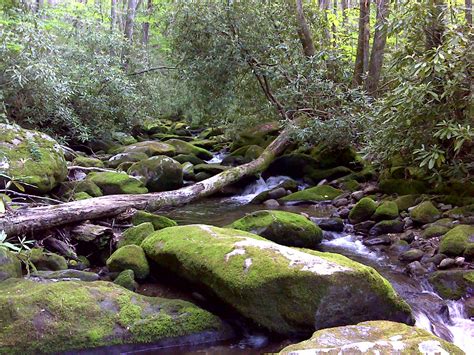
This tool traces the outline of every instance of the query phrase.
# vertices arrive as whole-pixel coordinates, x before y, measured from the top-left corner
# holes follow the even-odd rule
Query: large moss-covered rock
[[[0,283],[0,354],[32,354],[55,353],[121,344],[140,343],[157,343],[180,344],[185,338],[204,341],[208,337],[212,339],[223,337],[224,326],[218,318],[188,302],[177,300],[170,300],[157,297],[147,297],[136,294],[110,282],[82,282],[78,281],[46,282],[39,283],[23,279],[10,279]]]
[[[343,193],[343,191],[328,185],[320,185],[322,186],[317,186],[300,191],[295,192],[280,199],[280,201],[289,202],[306,202],[317,201],[324,201],[331,200],[335,199]]]
[[[316,225],[305,217],[301,215],[294,213],[282,211],[276,211],[262,210],[250,214],[240,219],[233,222],[229,227],[235,229],[241,230],[256,234],[282,245],[310,248],[314,248],[321,242],[323,235],[322,230]]]
[[[68,199],[75,194],[80,193],[86,193],[92,197],[99,197],[103,195],[102,190],[92,181],[88,179],[83,179],[85,180],[69,181],[61,183],[58,193],[58,196]]]
[[[133,152],[144,153],[149,157],[157,155],[161,155],[172,156],[176,154],[176,149],[171,145],[167,143],[154,141],[144,141],[142,142],[136,143],[125,147],[123,150],[123,153],[128,153]]]
[[[333,326],[349,324],[372,319],[385,319],[412,323],[410,308],[395,292],[391,285],[373,269],[336,254],[318,252],[306,249],[298,249],[280,245],[244,231],[220,228],[204,225],[191,225],[167,228],[152,234],[141,244],[147,256],[159,265],[200,286],[233,307],[243,315],[261,326],[280,334],[307,333],[316,329]]]
[[[16,255],[4,248],[0,246],[0,281],[10,278],[17,278],[22,276],[21,264],[20,260],[16,256]]]
[[[229,168],[230,167],[218,164],[199,164],[194,166],[194,170],[196,174],[202,172],[203,172],[207,173],[211,175],[215,175],[224,171],[228,170]]]
[[[47,270],[51,271],[64,270],[68,268],[67,262],[65,258],[61,256],[54,253],[47,252],[40,248],[34,248],[29,251],[28,256],[28,260],[35,266],[37,270]]]
[[[102,191],[105,195],[120,194],[140,194],[147,193],[148,191],[141,181],[124,173],[114,172],[94,172],[89,174],[87,178],[99,186]]]
[[[104,166],[104,162],[99,159],[91,157],[81,156],[79,156],[74,159],[73,164],[78,166],[85,167],[94,167],[103,168]]]
[[[394,202],[396,203],[399,210],[401,211],[405,211],[412,207],[416,205],[419,198],[419,195],[404,195],[397,198],[396,198]]]
[[[144,222],[136,226],[131,227],[124,231],[122,236],[117,245],[118,248],[122,247],[126,245],[140,245],[145,238],[149,235],[154,232],[154,228],[152,223],[148,222]]]
[[[465,353],[455,345],[435,336],[428,331],[398,323],[387,321],[370,321],[354,325],[325,329],[316,331],[310,339],[284,348],[279,354],[283,355],[296,354],[344,354],[359,355],[368,354],[372,355],[379,354],[412,354],[410,355],[443,354],[461,355]]]
[[[24,187],[35,192],[46,193],[50,191],[66,178],[67,174],[67,167],[62,148],[56,141],[47,135],[36,131],[23,129],[16,125],[4,124],[0,124],[0,173],[9,177],[25,185]],[[4,177],[0,176],[0,184]]]
[[[142,181],[149,190],[155,192],[173,190],[182,187],[183,183],[183,171],[180,163],[169,157],[165,156],[154,156],[152,157],[133,164],[128,170],[128,174],[136,177]]]
[[[244,146],[257,145],[261,147],[266,147],[274,138],[278,133],[281,127],[279,122],[274,121],[260,124],[256,126],[253,126],[241,132],[236,139],[235,138],[231,147],[231,151],[234,151],[239,148]]]
[[[116,271],[120,272],[129,269],[133,271],[137,279],[145,279],[149,274],[149,265],[144,252],[140,246],[134,245],[126,245],[116,250],[107,260],[106,264],[110,271]]]
[[[142,152],[135,152],[131,151],[133,152],[121,153],[117,154],[111,157],[107,162],[108,167],[112,168],[116,168],[122,164],[125,163],[133,163],[148,159],[148,155]]]
[[[166,142],[166,143],[174,147],[176,151],[177,154],[190,154],[194,155],[199,158],[206,160],[212,159],[213,156],[212,153],[207,150],[206,149],[195,146],[193,144],[177,139],[171,139],[167,141]]]
[[[440,242],[439,248],[439,252],[447,255],[454,256],[461,256],[467,252],[469,258],[474,258],[474,253],[471,252],[474,251],[474,226],[468,225],[458,225],[445,234],[442,238]]]
[[[436,292],[442,297],[446,299],[459,299],[471,293],[474,288],[474,270],[444,270],[435,272],[429,277],[429,281],[433,286]]]
[[[143,211],[137,211],[132,218],[132,223],[136,226],[143,223],[148,222],[152,224],[154,229],[157,230],[169,227],[175,226],[178,224],[173,220],[166,217]]]
[[[418,205],[413,208],[410,212],[410,216],[413,221],[421,224],[425,224],[432,223],[441,217],[441,212],[435,207],[431,201],[424,201]]]
[[[339,167],[337,166],[342,166],[358,170],[362,169],[363,165],[362,159],[357,153],[353,147],[348,146],[335,148],[327,146],[320,144],[312,149],[310,153],[311,156],[318,161],[318,166],[325,169]]]
[[[392,201],[385,201],[377,207],[372,217],[375,221],[388,220],[392,220],[397,218],[399,214],[399,212],[398,207],[396,203]]]
[[[356,203],[349,213],[349,218],[350,222],[354,224],[362,222],[371,218],[377,208],[377,205],[375,201],[368,197],[364,197]]]

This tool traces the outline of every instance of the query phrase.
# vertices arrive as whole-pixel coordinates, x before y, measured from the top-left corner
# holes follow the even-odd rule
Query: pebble
[[[280,206],[279,202],[273,199],[268,199],[270,200],[267,200],[263,203],[265,207],[270,208],[276,208]]]
[[[334,206],[337,207],[342,207],[348,205],[349,201],[347,198],[340,198],[336,200],[333,203]]]
[[[357,201],[358,201],[364,197],[364,192],[362,191],[356,191],[351,194],[351,197]]]
[[[442,260],[438,266],[439,269],[446,269],[455,265],[455,260],[451,258],[446,258]]]

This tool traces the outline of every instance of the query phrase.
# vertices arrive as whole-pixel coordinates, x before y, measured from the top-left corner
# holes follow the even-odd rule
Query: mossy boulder
[[[45,251],[41,248],[32,248],[28,253],[28,258],[31,263],[35,266],[37,270],[47,270],[51,271],[64,270],[68,268],[67,260],[62,256],[49,252]]]
[[[0,282],[9,278],[17,278],[22,277],[21,263],[15,254],[4,248],[0,246]]]
[[[422,237],[425,239],[429,239],[442,236],[443,235],[447,233],[450,229],[451,228],[440,225],[431,225],[423,231]]]
[[[315,332],[310,339],[284,348],[279,354],[283,355],[296,354],[390,354],[409,354],[413,355],[440,354],[463,355],[463,351],[453,344],[439,338],[425,330],[390,321],[370,321],[353,325],[319,330]]]
[[[399,214],[399,212],[398,207],[396,203],[392,201],[385,201],[379,205],[375,211],[372,217],[375,221],[388,220],[392,220],[398,218]]]
[[[148,191],[141,181],[124,173],[116,172],[93,172],[86,177],[98,186],[105,195],[120,194],[140,194],[147,193]]]
[[[85,192],[77,192],[79,193],[75,193],[72,197],[73,197],[73,200],[80,201],[78,200],[83,200],[93,198],[92,196]]]
[[[116,168],[120,166],[121,164],[126,163],[133,163],[148,159],[148,155],[142,152],[129,152],[125,153],[120,153],[113,156],[107,161],[107,166],[111,168]]]
[[[474,247],[474,226],[468,225],[458,225],[445,234],[440,241],[439,250],[440,253],[452,256],[461,256],[467,252],[470,253]],[[474,256],[474,255],[465,255],[470,258]]]
[[[333,326],[349,324],[371,319],[385,319],[413,323],[410,308],[396,293],[390,284],[373,269],[337,254],[317,252],[307,249],[298,249],[280,245],[253,234],[247,232],[204,225],[190,225],[167,228],[154,233],[145,239],[142,246],[147,256],[160,266],[196,284],[259,325],[269,330],[280,334],[307,333],[316,329]]]
[[[125,147],[123,150],[123,153],[129,153],[133,152],[138,153],[145,153],[149,157],[157,155],[161,155],[172,156],[177,154],[175,147],[167,143],[154,141],[144,141],[142,142],[136,143]]]
[[[122,236],[117,244],[117,248],[120,248],[126,245],[140,245],[145,238],[149,235],[154,232],[154,227],[152,223],[148,222],[144,222],[136,226],[131,227],[127,229],[123,232]]]
[[[196,174],[202,172],[209,173],[207,174],[215,175],[224,171],[228,170],[229,168],[228,166],[224,166],[219,164],[199,164],[194,166],[194,171]]]
[[[413,221],[420,224],[425,224],[432,223],[441,217],[441,212],[435,207],[431,201],[424,201],[413,208],[410,212],[410,216]]]
[[[424,181],[405,179],[386,179],[379,182],[379,189],[384,193],[388,194],[409,195],[413,195],[426,193],[429,189],[428,185]]]
[[[240,132],[236,139],[232,142],[231,151],[234,151],[239,148],[244,146],[257,145],[261,147],[266,147],[278,134],[280,130],[281,126],[279,122],[274,121],[272,122],[268,122],[257,125]]]
[[[439,295],[445,299],[452,299],[456,300],[466,296],[467,294],[471,293],[474,288],[474,270],[444,270],[435,272],[429,277],[429,281]]]
[[[156,192],[172,190],[177,189],[183,186],[183,171],[180,163],[169,157],[165,156],[154,156],[152,157],[133,164],[128,170],[128,174],[137,178],[142,181],[149,191]]]
[[[122,132],[112,132],[112,136],[111,134],[112,139],[122,145],[128,145],[133,144],[137,142],[136,137],[135,139],[132,135]]]
[[[143,211],[138,211],[132,216],[132,221],[133,225],[137,226],[141,224],[146,222],[150,222],[155,230],[158,230],[169,227],[175,226],[178,224],[173,220],[166,217]]]
[[[165,142],[175,148],[177,154],[189,154],[194,155],[199,158],[206,160],[210,160],[213,156],[212,153],[205,149],[192,145],[194,144],[177,139],[170,139]]]
[[[318,163],[318,167],[324,169],[334,168],[340,166],[358,170],[362,169],[363,165],[362,159],[357,153],[353,147],[348,146],[335,148],[331,148],[323,144],[321,144],[311,149],[310,156],[314,158]]]
[[[280,201],[289,202],[299,202],[324,201],[331,200],[335,199],[343,193],[343,191],[328,185],[320,185],[300,191],[295,192],[280,199]]]
[[[193,164],[194,165],[205,164],[205,161],[199,158],[194,155],[190,154],[180,154],[172,158],[174,159],[180,163],[182,164],[188,162]]]
[[[82,281],[95,281],[99,280],[99,275],[95,273],[72,269],[63,269],[65,270],[49,271],[46,270],[42,271],[37,271],[30,274],[33,277],[38,278],[44,280],[65,280],[76,279]]]
[[[396,220],[384,220],[377,223],[370,229],[369,234],[375,236],[376,236],[389,233],[402,233],[404,229],[404,222],[398,219],[394,219]]]
[[[79,156],[74,159],[73,164],[74,165],[85,167],[94,167],[103,168],[104,166],[104,162],[99,159],[91,157]]]
[[[470,204],[462,207],[458,207],[448,211],[448,216],[451,218],[455,218],[459,219],[465,217],[473,217],[474,215],[474,204]]]
[[[397,205],[397,206],[400,211],[405,211],[414,206],[418,203],[419,195],[404,195],[396,198],[394,201]]]
[[[58,193],[58,196],[68,199],[73,195],[79,193],[86,193],[93,197],[99,197],[103,195],[102,190],[92,181],[88,179],[83,179],[85,180],[69,181],[61,183]]]
[[[14,179],[21,184],[22,182],[25,188],[36,193],[46,193],[50,191],[66,178],[67,174],[67,167],[65,158],[61,147],[54,139],[43,133],[36,131],[24,129],[16,125],[4,124],[0,124],[0,173]],[[6,179],[0,175],[0,182],[3,186],[2,180]]]
[[[185,301],[142,296],[112,283],[99,281],[93,282],[70,281],[54,282],[38,282],[22,279],[10,279],[0,283],[0,353],[9,354],[39,354],[81,350],[104,346],[138,343],[152,343],[162,345],[182,344],[184,339],[193,339],[197,342],[212,339],[220,339],[227,335],[225,327],[217,317]]]
[[[149,274],[149,265],[144,252],[140,246],[134,245],[126,245],[116,250],[107,260],[106,264],[110,271],[116,271],[120,272],[129,269],[133,271],[137,279],[145,279]]]
[[[369,197],[364,197],[356,203],[349,213],[349,221],[354,224],[356,224],[370,219],[376,210],[377,206],[376,202]]]
[[[282,196],[277,196],[281,193],[283,197],[285,194],[286,196],[286,191],[298,191],[298,184],[295,180],[289,179],[284,181],[274,188],[260,193],[252,199],[251,204],[258,204],[262,203],[267,200],[270,199],[280,198]],[[283,195],[283,189],[285,193]]]
[[[123,271],[115,278],[114,283],[123,287],[131,291],[135,291],[138,286],[137,281],[136,283],[135,278],[133,270],[128,269]]]
[[[294,213],[282,211],[275,211],[263,210],[249,214],[244,217],[233,222],[229,227],[234,229],[246,231],[258,235],[282,245],[310,248],[315,248],[321,242],[323,235],[322,230],[315,224],[304,216]]]

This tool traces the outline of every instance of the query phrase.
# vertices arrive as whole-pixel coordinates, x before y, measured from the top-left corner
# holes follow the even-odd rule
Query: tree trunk
[[[117,19],[117,1],[115,0],[111,0],[111,31],[113,31],[116,29]]]
[[[298,28],[297,32],[303,47],[303,52],[306,57],[311,57],[315,55],[315,49],[310,29],[305,18],[304,13],[303,7],[302,0],[296,0],[296,8],[297,16]]]
[[[150,23],[147,21],[143,23],[142,28],[143,32],[142,43],[146,46],[148,46],[149,40],[149,35]],[[151,16],[153,11],[153,7],[152,0],[148,0],[147,3],[147,14],[148,20]]]
[[[360,0],[360,6],[359,4],[360,11],[359,20],[358,41],[356,57],[353,78],[353,86],[360,86],[363,82],[363,75],[367,72],[369,59],[369,49],[370,29],[369,25],[370,15],[370,0]]]
[[[473,22],[472,15],[472,0],[465,0],[465,11],[466,23],[470,26],[472,26]]]
[[[133,33],[135,16],[137,5],[137,0],[128,0],[127,12],[126,17],[124,32],[125,37],[129,40],[130,43],[134,42],[133,41]]]
[[[341,0],[341,6],[343,22],[343,27],[345,28],[347,24],[348,19],[347,15],[348,5],[348,0]]]
[[[426,49],[429,50],[434,49],[438,47],[442,44],[442,38],[444,31],[444,21],[443,14],[444,0],[430,0],[429,3],[430,6],[429,11],[429,20],[430,22],[426,29]]]
[[[387,37],[387,18],[389,10],[390,0],[376,0],[377,7],[376,24],[373,44],[371,53],[367,79],[366,82],[366,89],[369,94],[373,96],[377,90],[382,69],[384,53]]]
[[[4,230],[8,236],[18,235],[62,226],[68,224],[101,218],[113,217],[131,208],[139,209],[156,210],[163,207],[181,205],[206,196],[212,195],[228,185],[236,182],[244,177],[256,174],[264,170],[289,144],[289,136],[286,129],[268,146],[258,158],[251,162],[228,170],[198,183],[178,190],[138,195],[111,195],[44,207],[36,207],[19,210],[0,216],[0,230]]]

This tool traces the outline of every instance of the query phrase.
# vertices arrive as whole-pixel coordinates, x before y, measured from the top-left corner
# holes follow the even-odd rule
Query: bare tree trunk
[[[220,191],[223,187],[236,182],[244,177],[256,174],[266,169],[276,156],[283,152],[289,143],[289,133],[285,130],[264,150],[260,157],[251,162],[228,170],[196,184],[173,191],[135,195],[112,195],[71,202],[60,205],[28,208],[11,212],[0,216],[0,230],[4,230],[7,235],[18,235],[61,226],[68,224],[81,222],[94,219],[112,217],[124,212],[129,208],[153,210],[168,206],[175,206],[184,204]]]
[[[369,50],[370,28],[370,0],[360,0],[359,9],[360,7],[359,22],[359,27],[358,42],[353,79],[353,86],[357,86],[363,84],[363,75],[367,72],[369,59]]]
[[[116,29],[117,19],[117,1],[115,0],[111,0],[111,31],[113,31]]]
[[[370,59],[368,74],[366,82],[366,90],[370,95],[374,95],[378,87],[379,82],[382,69],[384,53],[387,37],[387,19],[389,11],[390,0],[376,0],[377,7],[376,24],[373,44]]]
[[[137,5],[137,0],[128,0],[127,12],[126,17],[124,32],[125,37],[129,40],[130,43],[134,42],[133,41],[133,35],[134,23]]]
[[[473,22],[472,13],[472,0],[465,0],[465,11],[466,23],[470,26],[472,26]]]
[[[142,43],[146,46],[148,46],[149,40],[149,33],[150,25],[149,21],[147,21],[143,23],[142,28],[143,32]],[[147,18],[149,19],[151,16],[153,11],[153,7],[152,0],[148,0],[147,3]]]
[[[306,57],[311,57],[315,55],[315,49],[313,41],[311,32],[304,15],[302,0],[296,0],[296,8],[297,16],[298,28],[297,32],[303,47],[303,52]]]

